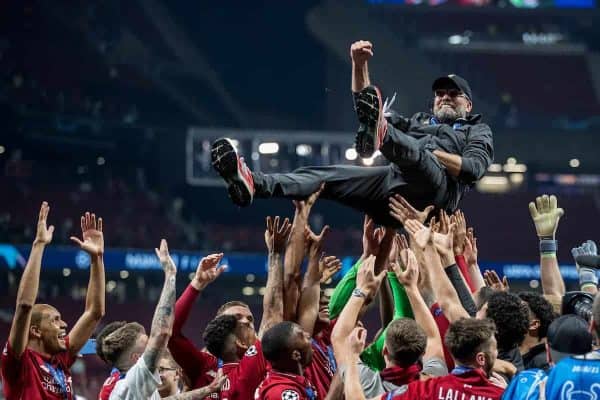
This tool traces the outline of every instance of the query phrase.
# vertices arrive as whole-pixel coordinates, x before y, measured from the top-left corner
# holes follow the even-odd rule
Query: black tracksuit
[[[368,214],[379,224],[398,227],[399,223],[389,215],[388,199],[394,193],[402,194],[415,208],[422,209],[431,204],[450,212],[455,211],[463,194],[484,175],[493,158],[493,145],[492,132],[489,126],[480,122],[482,116],[476,115],[457,120],[453,125],[437,123],[430,114],[418,113],[408,120],[394,114],[387,118],[388,122],[387,134],[379,151],[391,162],[386,166],[365,167],[340,165],[317,167],[302,167],[290,173],[263,174],[257,172],[253,173],[256,198],[278,197],[304,199],[317,190],[321,183],[325,181],[325,188],[320,197],[336,201]],[[432,153],[435,149],[462,156],[462,166],[459,177],[452,177]]]

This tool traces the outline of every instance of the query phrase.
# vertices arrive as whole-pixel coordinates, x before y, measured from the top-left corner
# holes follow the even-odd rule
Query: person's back
[[[484,400],[500,399],[504,390],[503,388],[494,384],[486,377],[485,372],[480,369],[470,369],[459,372],[455,371],[447,376],[431,378],[425,381],[416,381],[409,384],[403,394],[402,399],[478,399]],[[390,392],[381,396],[381,400],[391,400],[394,396],[394,392]]]
[[[555,365],[550,372],[546,385],[546,399],[570,399],[577,395],[592,399],[600,398],[600,351],[598,350],[582,356],[574,356],[565,358]]]

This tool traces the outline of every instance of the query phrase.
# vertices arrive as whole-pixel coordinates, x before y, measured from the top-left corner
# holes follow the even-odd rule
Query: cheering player
[[[2,354],[0,363],[4,394],[8,400],[74,400],[70,369],[80,350],[91,336],[105,312],[105,279],[103,259],[104,247],[102,219],[88,213],[81,217],[83,241],[75,237],[70,238],[91,256],[90,278],[87,291],[85,311],[67,335],[67,325],[62,319],[59,311],[48,304],[35,304],[38,292],[42,256],[46,245],[52,241],[54,226],[47,227],[47,219],[50,208],[47,203],[43,202],[40,210],[36,234],[30,255],[19,285],[16,307],[7,343]]]

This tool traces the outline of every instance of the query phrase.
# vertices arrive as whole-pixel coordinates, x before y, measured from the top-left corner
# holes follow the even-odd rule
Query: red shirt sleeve
[[[231,397],[234,397],[240,399],[248,399],[253,398],[253,395],[256,389],[264,378],[266,373],[266,367],[267,363],[262,351],[262,346],[260,340],[257,340],[255,344],[248,349],[240,361],[234,376],[230,376],[232,388],[236,395]]]
[[[191,381],[193,385],[199,377],[216,366],[216,358],[210,354],[199,350],[189,339],[182,334],[182,328],[189,316],[194,303],[199,293],[193,286],[189,285],[177,301],[175,307],[175,313],[173,329],[173,333],[168,343],[168,347],[175,360],[181,367],[186,375]]]
[[[472,293],[476,291],[472,282],[469,272],[468,268],[469,268],[465,258],[464,255],[456,255],[455,258],[456,263],[464,279]]]
[[[22,361],[23,354],[19,360],[14,353],[8,341],[7,341],[0,357],[0,370],[4,387],[5,394],[8,394],[8,390],[15,387],[19,382],[19,378],[24,376],[22,369],[23,365]]]
[[[442,339],[442,343],[444,354],[445,361],[449,371],[454,368],[454,361],[450,353],[445,344],[444,338],[449,327],[450,323],[443,313],[441,307],[437,303],[433,303],[430,310],[433,316],[439,331],[440,335]]]

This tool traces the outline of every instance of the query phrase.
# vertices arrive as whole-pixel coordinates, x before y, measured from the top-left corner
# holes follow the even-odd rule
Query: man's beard
[[[458,107],[454,108],[441,106],[436,110],[434,112],[435,118],[441,123],[454,123],[457,119],[466,117],[466,112],[463,107]]]

